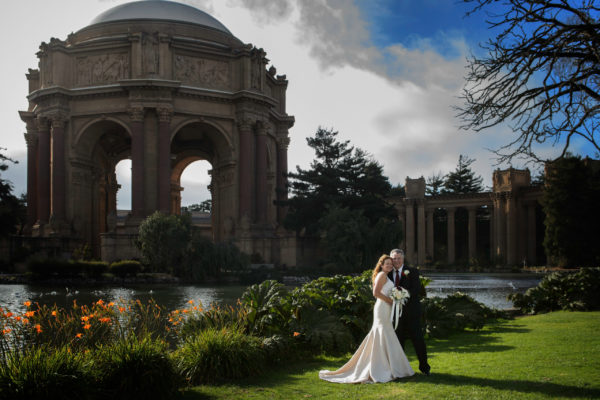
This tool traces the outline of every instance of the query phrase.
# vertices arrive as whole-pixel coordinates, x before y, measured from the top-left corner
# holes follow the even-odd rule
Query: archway
[[[131,159],[127,158],[118,162],[115,167],[115,171],[117,184],[117,193],[116,200],[117,220],[118,224],[124,220],[131,212],[132,181],[131,166]]]

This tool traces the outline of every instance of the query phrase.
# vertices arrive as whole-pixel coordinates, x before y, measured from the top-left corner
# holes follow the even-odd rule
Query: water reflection
[[[89,304],[100,299],[109,302],[123,300],[140,300],[143,304],[152,299],[169,310],[186,307],[189,300],[194,300],[197,305],[199,301],[206,307],[213,303],[232,306],[245,290],[247,286],[167,285],[101,286],[97,287],[84,286],[72,287],[64,287],[33,285],[0,285],[0,306],[15,312],[21,312],[25,310],[23,303],[27,300],[49,305],[56,304],[60,307],[70,307],[75,299],[80,304]],[[491,307],[503,309],[513,306],[506,298],[507,294],[516,292],[523,293],[529,288],[537,285],[542,278],[538,276],[525,276],[521,274],[455,274],[428,273],[423,274],[433,279],[428,288],[428,296],[437,296],[444,297],[457,291],[469,294],[477,300]]]

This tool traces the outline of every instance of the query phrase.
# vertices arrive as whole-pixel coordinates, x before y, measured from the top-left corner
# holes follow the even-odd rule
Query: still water
[[[31,301],[49,305],[56,304],[60,307],[69,307],[75,299],[78,304],[87,304],[101,299],[108,302],[112,301],[138,299],[143,303],[153,298],[158,303],[170,310],[186,307],[189,300],[200,301],[205,307],[213,303],[223,305],[233,305],[245,290],[247,286],[171,285],[164,285],[98,286],[80,286],[74,287],[20,284],[16,285],[0,285],[0,307],[14,311],[24,311],[24,301]],[[502,309],[511,307],[512,303],[505,299],[508,294],[517,292],[523,293],[529,288],[537,285],[542,277],[538,275],[508,274],[481,274],[455,273],[449,274],[425,273],[433,280],[427,288],[429,297],[434,296],[444,297],[457,291],[469,294],[477,300],[491,307]]]

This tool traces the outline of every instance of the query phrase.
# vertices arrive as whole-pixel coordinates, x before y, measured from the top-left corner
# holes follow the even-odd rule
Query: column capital
[[[144,107],[138,106],[134,107],[129,107],[128,112],[130,119],[134,122],[142,122],[144,117]]]
[[[278,145],[287,150],[289,146],[290,142],[290,138],[287,136],[277,136],[276,141]]]
[[[239,118],[236,122],[239,130],[242,131],[246,132],[247,131],[251,131],[255,122],[256,121],[251,118],[247,117],[242,117],[244,118]]]
[[[23,134],[26,141],[27,147],[33,147],[37,144],[38,140],[38,136],[37,132],[27,132]]]
[[[67,118],[66,115],[62,114],[54,114],[49,116],[50,121],[51,125],[51,128],[64,128],[65,123],[67,122]]]
[[[36,118],[36,122],[38,131],[44,131],[48,130],[49,126],[48,125],[48,120],[46,117],[42,116],[37,116]]]
[[[172,107],[168,107],[164,106],[166,107],[158,107],[156,110],[159,118],[159,122],[163,122],[170,123],[171,120],[173,115],[173,111]]]

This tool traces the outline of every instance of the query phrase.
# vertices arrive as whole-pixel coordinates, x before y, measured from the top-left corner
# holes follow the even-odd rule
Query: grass
[[[412,377],[384,384],[335,384],[319,380],[318,371],[322,369],[335,369],[343,364],[350,355],[339,357],[319,356],[271,369],[261,376],[214,386],[198,386],[185,391],[184,399],[345,399],[511,399],[587,399],[600,398],[600,312],[556,312],[499,322],[480,331],[468,331],[443,340],[427,340],[432,375],[428,377],[418,373]],[[407,354],[414,370],[418,364],[413,350],[409,346]]]

